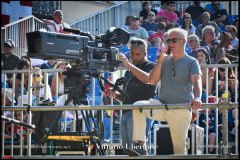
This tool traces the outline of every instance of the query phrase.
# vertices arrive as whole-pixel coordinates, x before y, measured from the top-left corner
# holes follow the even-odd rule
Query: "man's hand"
[[[193,108],[193,111],[196,111],[201,107],[202,103],[201,99],[194,99],[191,104],[192,104]]]
[[[119,54],[119,58],[123,63],[124,66],[129,69],[131,66],[132,65],[128,59],[124,54],[120,53]]]
[[[114,99],[116,98],[116,94],[115,91],[112,90],[112,88],[109,88],[107,91],[107,96]]]

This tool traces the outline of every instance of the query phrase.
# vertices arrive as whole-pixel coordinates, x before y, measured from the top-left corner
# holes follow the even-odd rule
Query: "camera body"
[[[119,49],[114,46],[116,46],[128,42],[130,35],[127,31],[117,28],[113,32],[107,31],[106,35],[97,36],[96,40],[90,42],[90,38],[87,36],[49,32],[38,31],[27,33],[28,56],[31,58],[38,58],[46,60],[47,59],[63,59],[69,61],[69,62],[73,68],[86,68],[96,70],[100,72],[109,71],[115,71],[120,66],[121,62],[118,58]],[[79,31],[72,29],[68,29],[74,32]]]

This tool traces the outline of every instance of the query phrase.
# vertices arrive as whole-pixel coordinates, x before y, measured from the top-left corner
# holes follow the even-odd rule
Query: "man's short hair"
[[[202,37],[204,37],[205,32],[208,30],[212,30],[214,33],[215,35],[215,28],[213,26],[209,25],[208,25],[204,27],[202,31]]]
[[[142,52],[143,50],[146,54],[147,52],[147,50],[148,46],[146,41],[140,38],[132,37],[134,38],[131,38],[129,42],[130,42],[131,46],[131,48],[138,48],[142,49]]]
[[[168,31],[168,35],[173,32],[177,32],[181,37],[182,38],[186,40],[187,42],[187,38],[188,32],[187,31],[181,28],[173,28],[169,30]]]
[[[204,12],[203,14],[202,12],[201,18],[206,15],[208,16],[208,19],[210,19],[210,14],[208,12]]]
[[[200,41],[198,36],[196,35],[190,35],[189,37],[188,35],[188,40],[194,40],[198,42],[199,44]]]
[[[161,30],[165,30],[166,28],[166,24],[163,22],[159,22],[158,25],[158,29]]]

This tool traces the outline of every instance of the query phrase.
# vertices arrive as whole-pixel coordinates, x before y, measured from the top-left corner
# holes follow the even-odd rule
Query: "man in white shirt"
[[[52,32],[63,33],[63,28],[70,28],[69,24],[63,22],[63,14],[61,10],[56,10],[53,14],[53,20],[49,20],[45,19],[42,20],[48,27],[51,33]]]

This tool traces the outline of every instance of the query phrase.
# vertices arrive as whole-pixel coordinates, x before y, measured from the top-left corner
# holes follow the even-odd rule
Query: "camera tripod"
[[[119,86],[124,84],[126,80],[121,78],[117,80],[115,84],[113,84],[108,80],[107,79],[102,77],[99,73],[94,70],[95,71],[88,71],[84,70],[82,71],[70,70],[65,73],[68,76],[65,78],[64,85],[64,92],[68,94],[68,98],[65,102],[64,106],[66,106],[72,99],[74,105],[82,105],[80,104],[88,105],[88,103],[86,94],[89,90],[89,86],[91,82],[91,77],[93,77],[97,79],[98,80],[101,91],[104,92],[104,87],[102,81],[103,79],[104,83],[108,84],[123,95],[123,96],[128,97],[130,96],[124,91],[119,88]],[[105,155],[104,150],[103,150],[101,145],[103,140],[100,130],[96,122],[95,121],[93,114],[91,110],[80,110],[87,129],[87,131],[90,137],[90,141],[94,146],[94,148],[98,150],[99,155]],[[45,142],[56,123],[57,122],[58,122],[62,115],[62,111],[58,113],[58,114],[49,127],[48,131],[46,131],[41,141],[41,145]],[[89,118],[91,118],[94,125],[94,130],[92,133],[91,131],[89,122]],[[80,120],[78,119],[78,115],[77,111],[75,111],[77,119],[77,126],[80,133]],[[98,116],[99,118],[99,113]]]
[[[80,110],[81,113],[87,129],[87,133],[90,137],[90,141],[92,145],[93,144],[95,149],[97,149],[97,150],[100,155],[104,155],[105,154],[101,146],[102,138],[100,131],[96,123],[91,110],[89,111]],[[74,105],[82,105],[80,104],[88,105],[87,101],[85,101],[85,98],[87,97],[83,97],[81,96],[83,95],[74,93],[72,94],[68,94],[68,98],[65,102],[64,106],[67,105],[72,99]],[[41,141],[41,144],[44,144],[46,141],[56,123],[58,123],[60,118],[61,118],[62,114],[63,111],[59,112],[58,113],[58,114],[51,124],[48,129],[48,131],[46,131]],[[80,132],[80,121],[78,118],[78,113],[76,110],[75,112],[77,120],[77,124],[76,126],[78,131]],[[94,130],[92,133],[91,130],[89,120],[89,118],[91,118],[94,124]],[[98,138],[95,138],[96,137]]]

